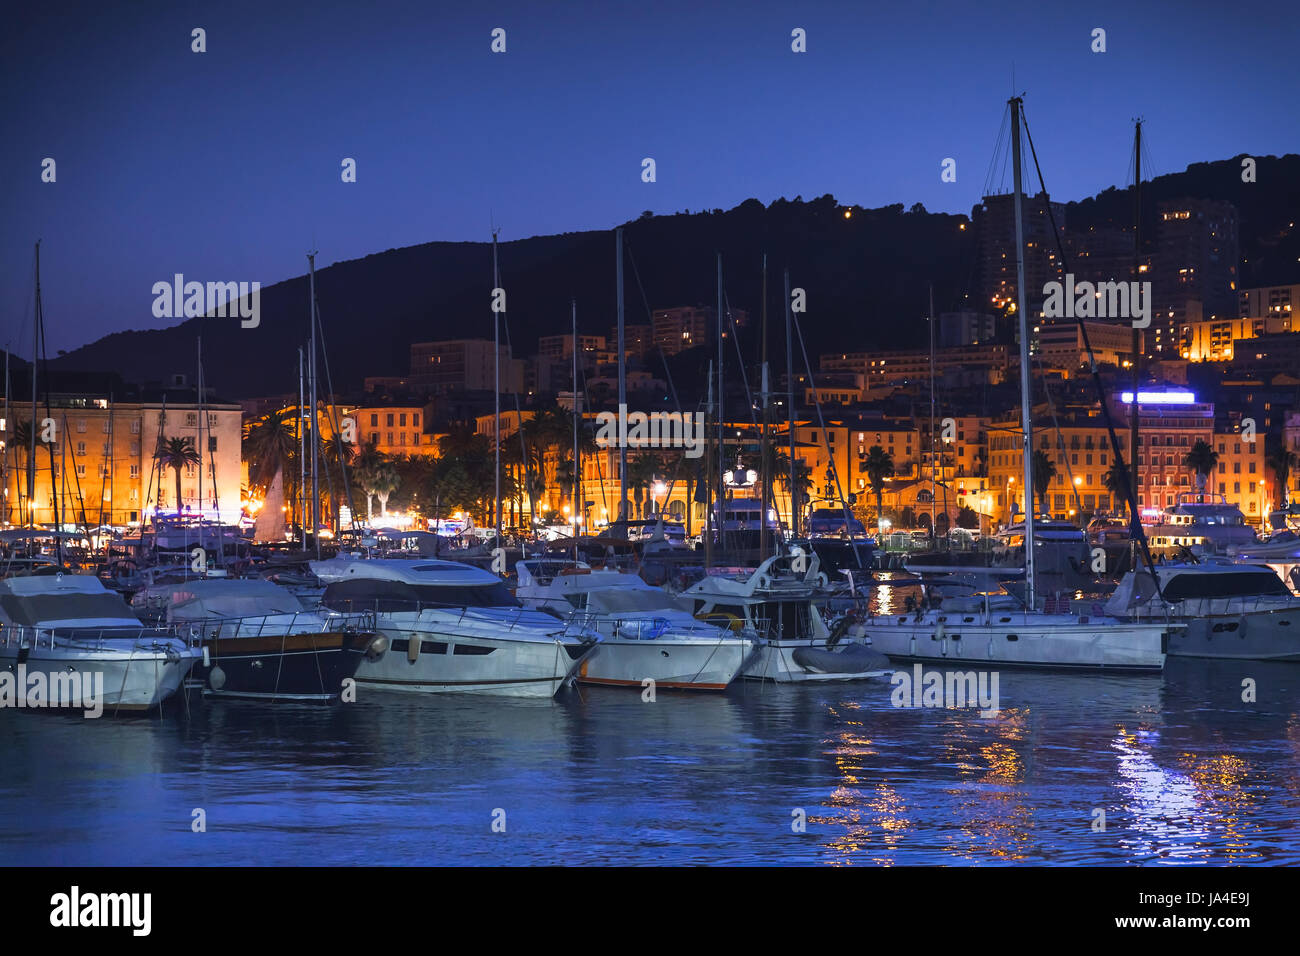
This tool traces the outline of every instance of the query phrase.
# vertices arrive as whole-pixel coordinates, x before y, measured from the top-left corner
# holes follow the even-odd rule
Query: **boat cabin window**
[[[455,607],[519,607],[519,603],[501,581],[479,585],[414,585],[403,582],[374,579],[354,579],[329,584],[321,601],[329,608],[339,611],[357,610],[410,611],[420,608]]]
[[[1172,601],[1179,601],[1191,598],[1226,598],[1242,596],[1278,595],[1285,596],[1290,593],[1283,581],[1271,570],[1217,574],[1209,573],[1192,573],[1175,575],[1163,588],[1165,599]]]

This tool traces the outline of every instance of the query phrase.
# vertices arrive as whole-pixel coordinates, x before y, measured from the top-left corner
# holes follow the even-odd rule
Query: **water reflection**
[[[178,707],[161,719],[99,720],[0,711],[6,771],[0,777],[0,861],[14,863],[226,864],[231,863],[780,863],[837,865],[1300,862],[1300,667],[1176,660],[1158,677],[1105,677],[1002,672],[1000,714],[982,719],[975,710],[893,708],[888,682],[787,686],[744,683],[721,695],[661,692],[652,704],[635,692],[593,687],[549,701],[516,701],[371,692],[355,705],[326,708],[200,702],[188,716]],[[208,833],[190,831],[192,809],[208,811]],[[493,810],[506,813],[507,833],[491,832]],[[1092,830],[1094,808],[1106,809],[1106,831]],[[791,826],[800,809],[807,814],[806,833]],[[1242,700],[1249,679],[1256,699]]]

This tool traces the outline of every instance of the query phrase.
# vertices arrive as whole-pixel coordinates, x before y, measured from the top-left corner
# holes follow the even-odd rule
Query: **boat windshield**
[[[69,594],[0,595],[0,609],[10,622],[19,625],[34,626],[42,622],[53,621],[121,619],[125,623],[131,623],[137,620],[121,597],[111,592],[96,594],[75,593]]]
[[[588,605],[591,609],[609,612],[652,611],[678,608],[671,596],[660,590],[649,588],[636,588],[622,589],[609,588],[590,591],[588,597]]]
[[[1271,569],[1247,572],[1215,573],[1187,573],[1175,575],[1163,588],[1164,597],[1171,601],[1179,601],[1191,598],[1224,598],[1242,596],[1277,595],[1285,596],[1290,593],[1283,581]]]
[[[321,601],[329,608],[340,611],[361,610],[394,611],[409,611],[421,608],[452,607],[519,607],[519,603],[503,582],[498,581],[481,585],[414,585],[403,582],[377,579],[355,579],[329,584]]]

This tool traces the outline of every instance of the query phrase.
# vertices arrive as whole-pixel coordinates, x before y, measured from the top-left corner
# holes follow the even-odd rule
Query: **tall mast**
[[[197,420],[198,426],[196,445],[196,450],[199,456],[197,493],[199,516],[199,534],[200,546],[204,540],[202,536],[204,495],[203,478],[203,458],[206,447],[203,442],[203,436],[205,420],[203,397],[203,374],[201,340],[201,336],[197,336],[197,381],[196,392],[198,416]]]
[[[706,571],[712,567],[713,543],[713,532],[716,525],[713,512],[713,496],[714,488],[712,474],[713,444],[705,441],[706,458],[704,475],[705,485],[705,506],[706,504],[704,537],[705,565]],[[713,414],[713,392],[714,384],[712,362],[710,362],[707,378],[707,391],[706,414]]]
[[[37,368],[40,331],[40,292],[39,251],[40,243],[38,239],[35,249],[35,273],[36,305],[33,318],[33,341],[31,371],[31,399],[30,446],[28,460],[28,479],[27,483],[29,522],[32,527],[36,527],[35,486],[36,463],[37,401]],[[51,482],[53,488],[53,476]]]
[[[500,329],[499,314],[495,309],[495,292],[494,294],[493,324],[494,328],[494,464],[495,494],[494,529],[496,537],[496,547],[502,547],[501,536],[502,505],[501,496],[501,423],[500,400],[501,385],[500,378]],[[497,242],[497,232],[493,231],[493,276],[494,290],[500,287]],[[522,420],[518,423],[522,430]]]
[[[619,226],[616,230],[616,303],[617,325],[618,367],[618,400],[620,421],[626,415],[626,361],[623,263],[623,229]],[[625,440],[619,440],[619,491],[618,517],[622,520],[629,519],[628,509],[627,466],[627,449]]]
[[[793,360],[790,281],[788,267],[784,271],[784,283],[786,334],[787,376],[787,410],[789,447],[788,454],[791,537],[797,537],[799,533],[799,523],[798,508],[796,503],[798,494],[796,487],[795,424]]]
[[[931,472],[931,536],[937,546],[936,505],[937,501],[936,472],[938,461],[936,457],[937,447],[935,428],[936,405],[935,400],[935,318],[933,300],[933,283],[929,287],[929,322],[930,344],[929,364],[930,394],[930,424],[929,422],[932,467]],[[945,514],[947,513],[945,500]]]
[[[717,500],[718,513],[717,530],[719,545],[723,545],[725,530],[726,487],[723,476],[727,463],[727,456],[725,451],[724,414],[724,353],[723,346],[724,302],[722,280],[722,259],[719,251],[716,255],[717,287],[717,327],[716,344],[718,365],[717,373],[717,443],[719,456],[718,471],[711,479],[717,482],[718,493]]]
[[[10,344],[6,342],[5,351],[4,394],[4,427],[0,434],[0,439],[4,445],[3,455],[0,459],[0,467],[3,471],[2,485],[4,498],[2,519],[4,524],[8,525],[10,516],[10,502],[8,497],[9,485],[9,442],[8,435],[12,431],[9,408],[10,384],[9,364]]]
[[[760,457],[761,479],[763,490],[760,541],[760,563],[765,559],[768,533],[767,522],[769,487],[771,479],[769,464],[768,431],[769,379],[767,360],[767,257],[765,252],[762,259],[761,324],[760,366],[761,382],[762,421],[760,441]]]
[[[1014,186],[1017,282],[1017,308],[1019,312],[1020,338],[1020,372],[1022,395],[1023,472],[1025,501],[1024,514],[1024,540],[1026,595],[1026,607],[1032,610],[1036,607],[1034,552],[1034,538],[1033,435],[1031,413],[1030,325],[1026,303],[1023,226],[1023,204],[1020,136],[1022,99],[1017,96],[1010,99]]]
[[[1131,365],[1131,387],[1134,397],[1130,407],[1129,476],[1129,498],[1136,505],[1138,488],[1139,394],[1143,348],[1142,333],[1134,323],[1131,335],[1132,360]],[[1133,281],[1137,283],[1140,279],[1141,235],[1141,145],[1142,123],[1140,119],[1135,121],[1135,228],[1133,274]],[[1137,568],[1138,536],[1131,536],[1130,568]],[[1137,519],[1137,515],[1130,515],[1130,524]]]
[[[581,496],[581,463],[579,443],[578,373],[578,338],[576,320],[576,299],[571,299],[571,321],[573,358],[572,391],[573,469],[573,513],[574,557],[576,562],[578,556],[577,539],[580,532]]]
[[[317,342],[316,301],[314,279],[314,252],[308,254],[310,270],[310,316],[311,324],[310,347],[311,353],[308,363],[311,416],[311,443],[312,479],[310,508],[312,527],[312,535],[318,560],[321,556],[319,536],[319,451],[317,393]]]
[[[304,426],[305,416],[304,368],[305,358],[303,350],[300,346],[298,350],[299,362],[299,403],[297,411],[297,428],[300,450],[299,448],[300,479],[298,487],[298,500],[295,507],[300,528],[302,550],[306,552],[306,519],[305,514],[307,501],[305,464],[306,460],[306,439]]]

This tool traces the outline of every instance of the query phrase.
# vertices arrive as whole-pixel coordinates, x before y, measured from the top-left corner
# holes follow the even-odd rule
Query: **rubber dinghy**
[[[825,647],[809,646],[796,648],[792,653],[793,661],[809,672],[822,674],[869,675],[894,671],[887,656],[865,645],[852,643],[839,646]]]

